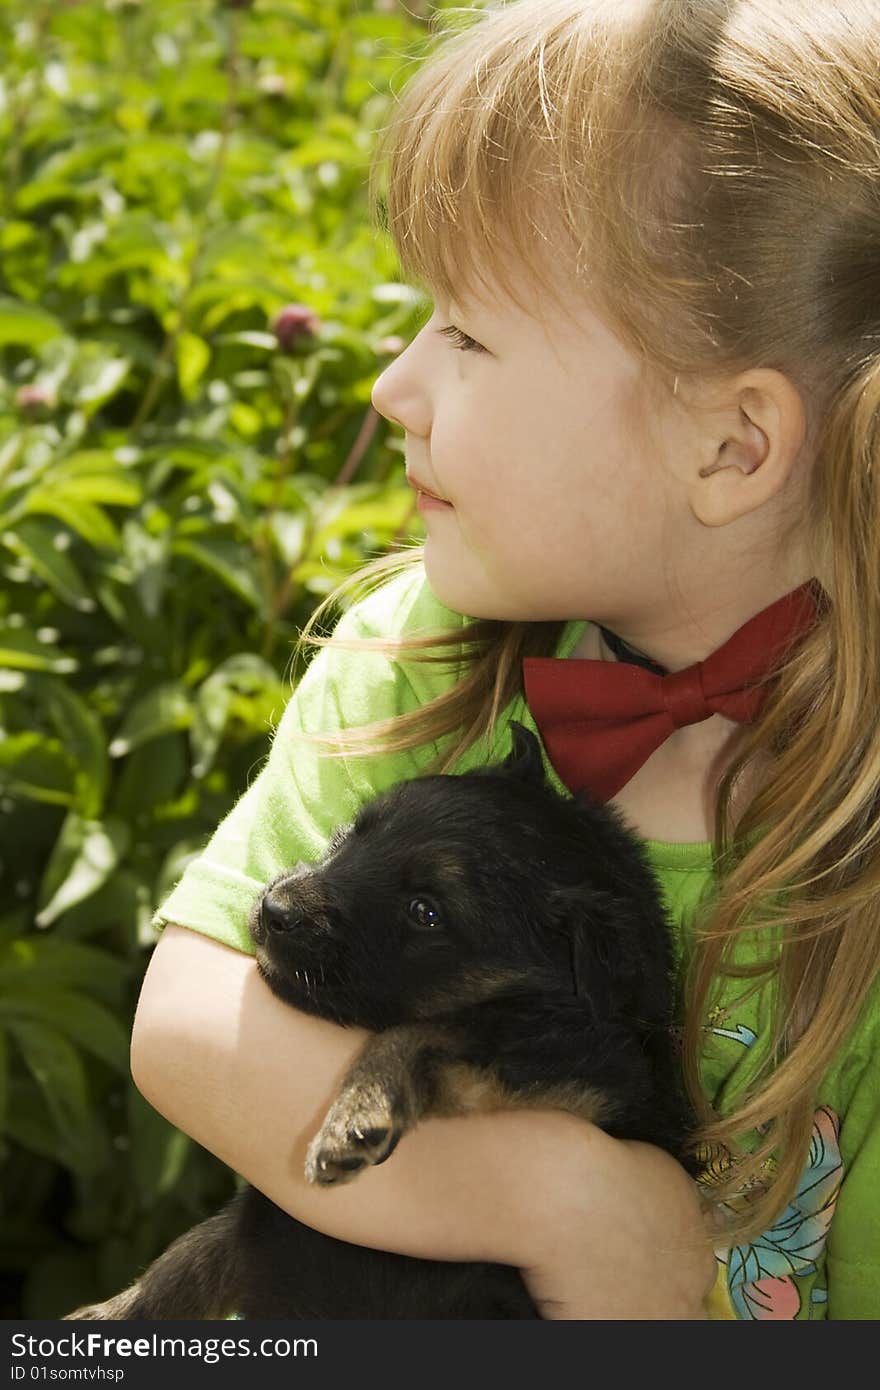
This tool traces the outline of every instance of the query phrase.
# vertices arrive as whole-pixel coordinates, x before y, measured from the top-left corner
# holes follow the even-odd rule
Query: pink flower
[[[19,388],[16,394],[16,405],[21,411],[31,414],[36,414],[54,410],[57,403],[57,398],[54,392],[47,387],[32,383]]]
[[[312,309],[303,304],[291,304],[284,306],[276,315],[271,324],[280,348],[284,351],[290,351],[294,345],[314,337],[321,328],[321,321]]]

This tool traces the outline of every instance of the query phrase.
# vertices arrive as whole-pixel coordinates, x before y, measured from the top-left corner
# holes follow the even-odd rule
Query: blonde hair
[[[515,301],[504,268],[510,256],[555,296],[561,265],[669,387],[762,365],[783,371],[800,389],[807,409],[812,468],[803,528],[830,601],[787,662],[758,722],[750,726],[719,787],[713,832],[719,891],[700,924],[688,992],[685,1049],[687,1080],[702,1117],[700,1138],[732,1155],[718,1200],[753,1185],[752,1199],[729,1228],[742,1239],[766,1230],[791,1197],[805,1159],[819,1082],[859,1013],[880,961],[880,722],[872,715],[880,706],[880,23],[879,0],[818,0],[795,8],[786,0],[518,0],[468,12],[407,86],[383,136],[374,170],[373,194],[407,276],[452,297],[481,292],[480,267],[488,264]],[[424,709],[333,738],[346,752],[401,748],[441,738],[441,770],[448,770],[519,692],[522,655],[553,653],[562,625],[478,621],[446,634],[368,643],[398,658],[461,662],[462,679]],[[770,983],[777,991],[775,1030],[762,1065],[735,1110],[716,1114],[702,1095],[698,1071],[707,1014],[723,980],[735,977],[750,991]],[[766,776],[734,824],[731,795],[746,766],[758,753],[771,755]],[[420,560],[419,548],[373,561],[353,582],[379,582]],[[764,946],[759,965],[736,959],[745,934]],[[757,1128],[758,1145],[739,1142]]]

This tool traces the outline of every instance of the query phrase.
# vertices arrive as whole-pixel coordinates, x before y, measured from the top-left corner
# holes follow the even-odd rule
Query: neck
[[[666,621],[645,620],[641,622],[627,618],[594,620],[599,630],[596,634],[600,659],[614,661],[627,658],[627,654],[614,649],[620,642],[640,659],[638,663],[660,668],[667,674],[679,671],[705,659],[724,644],[740,627],[768,607],[808,581],[810,574],[798,579],[784,580],[761,593],[757,590],[732,596],[728,601],[692,614],[687,623],[672,626]]]

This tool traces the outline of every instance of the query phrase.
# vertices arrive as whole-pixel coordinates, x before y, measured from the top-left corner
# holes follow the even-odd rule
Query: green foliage
[[[127,1052],[133,1009],[153,937],[151,912],[254,774],[298,670],[289,661],[295,637],[320,598],[362,561],[419,531],[403,476],[402,443],[369,406],[371,382],[422,321],[425,302],[399,280],[394,252],[369,220],[368,162],[394,92],[430,42],[429,6],[388,0],[166,0],[0,1],[0,361],[0,1224],[0,1316],[50,1317],[122,1287],[158,1250],[233,1191],[234,1175],[155,1114],[130,1083]]]

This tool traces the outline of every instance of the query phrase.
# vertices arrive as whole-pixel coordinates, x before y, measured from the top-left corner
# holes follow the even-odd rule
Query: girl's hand
[[[597,1128],[578,1122],[579,1129],[574,1184],[552,1203],[551,1220],[542,1224],[532,1258],[521,1267],[521,1274],[544,1319],[705,1319],[704,1302],[715,1282],[716,1263],[695,1182],[671,1156],[649,1144],[611,1139]]]

